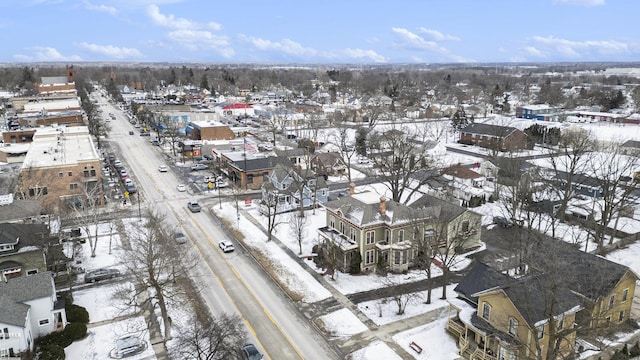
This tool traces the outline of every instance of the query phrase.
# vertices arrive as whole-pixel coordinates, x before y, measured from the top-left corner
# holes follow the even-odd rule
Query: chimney
[[[351,196],[355,194],[355,185],[356,187],[355,183],[351,182],[349,185],[349,195]]]
[[[383,217],[384,216],[386,215],[386,200],[384,196],[383,195],[380,199],[380,203],[379,207],[380,213]]]

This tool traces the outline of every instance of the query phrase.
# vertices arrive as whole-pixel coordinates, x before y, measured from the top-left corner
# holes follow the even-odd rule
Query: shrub
[[[87,332],[87,328],[85,324],[81,323],[68,323],[63,332],[64,336],[70,344],[74,341],[82,339],[86,336]]]
[[[67,320],[70,323],[81,323],[85,324],[89,323],[89,314],[85,308],[77,305],[71,304],[66,304],[65,308]]]
[[[61,346],[53,344],[49,344],[51,345],[42,346],[39,351],[37,358],[40,360],[65,360],[66,356],[64,350]]]

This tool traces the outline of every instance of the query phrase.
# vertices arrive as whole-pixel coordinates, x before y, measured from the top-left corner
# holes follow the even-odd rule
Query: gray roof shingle
[[[55,293],[55,289],[51,272],[43,272],[28,276],[24,276],[8,279],[8,282],[0,282],[0,307],[3,311],[0,311],[0,323],[4,323],[19,326],[24,326],[26,317],[30,306],[24,303],[33,300],[48,297]]]

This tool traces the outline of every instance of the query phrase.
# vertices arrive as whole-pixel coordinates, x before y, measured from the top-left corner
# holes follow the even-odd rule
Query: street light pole
[[[138,207],[139,217],[139,221],[141,221],[141,208],[140,199],[139,195],[140,193],[138,190],[137,197]]]
[[[216,183],[218,190],[219,205],[220,209],[222,209],[221,196],[221,191],[218,181],[217,177],[216,179]]]

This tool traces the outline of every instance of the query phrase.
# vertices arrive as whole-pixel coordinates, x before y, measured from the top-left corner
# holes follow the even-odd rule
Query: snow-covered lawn
[[[319,321],[320,321],[324,330],[332,336],[341,337],[349,336],[368,330],[367,326],[358,319],[349,309],[344,308],[323,316],[319,317]]]
[[[346,359],[353,360],[402,360],[402,358],[395,353],[388,345],[381,341],[374,341],[367,346],[350,354]]]
[[[122,251],[121,249],[120,236],[114,223],[101,223],[97,225],[98,231],[98,238],[95,247],[95,257],[91,257],[91,252],[90,241],[87,240],[81,247],[81,251],[75,254],[76,265],[80,266],[87,271],[100,268],[110,267],[122,269],[119,263],[120,255]],[[72,252],[71,246],[65,246],[65,253],[70,256]],[[90,226],[90,231],[92,238],[95,234],[95,230],[96,226]],[[87,239],[87,235],[83,229],[81,229],[81,238]],[[66,243],[71,245],[71,242]],[[82,280],[80,275],[80,282]]]
[[[114,299],[113,296],[118,287],[124,285],[118,284],[108,284],[74,291],[73,296],[74,300],[74,304],[84,307],[89,313],[90,319],[90,323],[94,323],[107,320],[111,320],[117,317],[133,313],[134,309],[127,310],[118,304],[118,300]]]
[[[129,360],[156,359],[154,351],[150,343],[148,331],[143,317],[136,317],[88,329],[86,338],[75,342],[65,348],[66,359],[100,360],[109,359],[109,353],[115,346],[115,341],[120,337],[131,334],[138,336],[141,340],[146,341],[147,347],[143,352],[127,358]]]
[[[316,302],[331,297],[331,293],[327,290],[274,242],[267,242],[267,237],[260,228],[255,225],[247,218],[240,216],[238,228],[244,235],[244,242],[249,246],[258,251],[271,260],[272,268],[279,281],[292,291],[301,296],[303,302]],[[232,224],[238,224],[235,204],[227,203],[223,203],[221,210],[218,205],[211,208],[218,216],[225,219]],[[253,205],[244,209],[253,213],[258,213]]]
[[[452,336],[447,333],[445,329],[447,320],[446,318],[442,318],[422,326],[398,333],[392,337],[395,342],[401,346],[416,359],[455,359],[459,358],[458,349],[456,342]],[[410,342],[415,342],[424,350],[419,354],[409,347]]]
[[[397,315],[398,307],[393,298],[389,297],[357,303],[358,308],[362,312],[375,323],[378,325],[382,325],[405,319],[449,306],[448,301],[440,299],[442,287],[437,287],[432,290],[431,304],[425,304],[426,291],[421,291],[407,295],[403,300],[408,299],[406,307],[402,315]],[[453,290],[457,284],[452,284],[447,286],[447,297],[455,297],[455,293]]]

